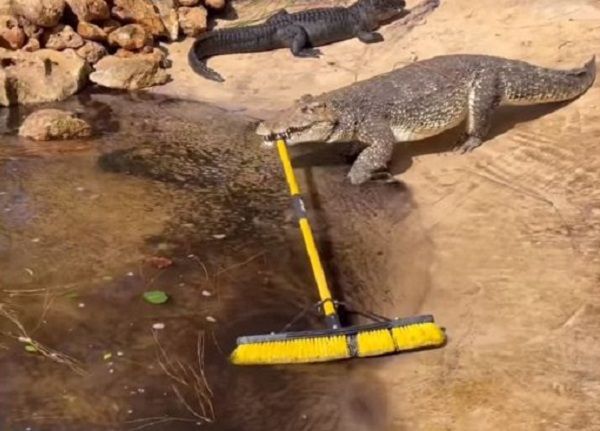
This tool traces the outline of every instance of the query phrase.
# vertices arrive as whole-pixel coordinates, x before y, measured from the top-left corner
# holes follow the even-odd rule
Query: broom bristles
[[[344,328],[328,331],[319,331],[312,335],[305,331],[300,337],[293,333],[254,337],[255,341],[251,341],[253,337],[245,337],[238,341],[238,345],[231,355],[231,361],[237,365],[284,364],[319,362],[331,361],[356,357],[366,357],[439,346],[444,345],[446,338],[444,332],[441,327],[430,321],[404,325],[396,325],[387,323],[379,325],[371,325],[363,329],[359,328]]]

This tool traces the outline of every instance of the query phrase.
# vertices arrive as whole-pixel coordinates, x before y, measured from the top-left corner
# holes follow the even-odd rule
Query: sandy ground
[[[368,231],[369,226],[351,226],[357,240],[384,248],[387,258],[372,272],[367,257],[363,272],[364,283],[381,285],[387,296],[370,300],[373,306],[390,314],[430,312],[448,329],[449,343],[445,349],[372,361],[387,386],[385,430],[600,430],[600,368],[598,364],[600,335],[599,258],[600,238],[600,163],[598,141],[600,134],[600,92],[597,84],[582,98],[558,108],[510,110],[498,116],[490,140],[466,157],[443,152],[453,144],[449,135],[399,148],[395,166],[411,193],[415,205],[408,218],[379,235]],[[264,117],[305,92],[320,93],[388,70],[405,63],[443,53],[487,53],[513,57],[548,66],[573,67],[600,53],[600,4],[591,0],[447,0],[422,23],[407,34],[399,24],[391,24],[382,30],[386,43],[368,46],[354,40],[323,48],[322,59],[292,59],[289,51],[213,58],[209,64],[227,79],[222,85],[191,75],[184,60],[189,42],[171,46],[174,82],[153,91],[245,109],[250,114]],[[276,9],[277,2],[255,1],[252,6],[245,1],[240,9],[240,18],[257,16],[266,3]]]

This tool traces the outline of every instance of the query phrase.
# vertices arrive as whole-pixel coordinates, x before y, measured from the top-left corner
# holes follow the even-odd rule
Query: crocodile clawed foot
[[[312,48],[307,48],[309,49],[304,49],[297,54],[297,57],[308,58],[319,58],[322,54],[321,50]]]
[[[453,151],[461,154],[465,154],[472,151],[478,147],[482,144],[482,140],[480,138],[472,136],[466,137],[465,135],[454,148]]]
[[[399,183],[400,181],[393,176],[389,171],[385,170],[381,170],[372,173],[370,179],[371,181],[376,182],[389,184],[390,183]]]
[[[357,169],[351,169],[348,174],[348,178],[351,184],[355,185],[359,185],[371,182],[374,183],[400,183],[386,168],[383,168],[368,172],[363,170]]]

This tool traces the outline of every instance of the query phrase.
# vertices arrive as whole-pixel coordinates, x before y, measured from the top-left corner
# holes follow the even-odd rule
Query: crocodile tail
[[[205,63],[207,58],[216,55],[240,53],[251,53],[271,50],[277,48],[283,47],[285,45],[276,37],[277,27],[273,25],[263,24],[237,28],[229,28],[212,31],[204,34],[197,38],[189,52],[188,56],[189,64],[195,72],[209,79],[223,82],[223,78],[215,71],[207,67]]]
[[[188,62],[193,71],[207,79],[218,82],[223,82],[224,78],[217,72],[207,66],[205,58],[201,57],[201,48],[204,42],[205,38],[200,38],[195,41],[190,49],[188,53]]]
[[[594,83],[596,76],[596,68],[595,55],[581,67],[567,70],[540,67],[521,62],[521,67],[508,68],[514,72],[514,77],[509,80],[507,91],[507,98],[510,104],[533,104],[566,101],[574,99],[586,92]]]

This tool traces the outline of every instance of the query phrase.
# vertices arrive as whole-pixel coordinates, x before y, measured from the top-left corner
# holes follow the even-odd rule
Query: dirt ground
[[[415,206],[402,224],[389,223],[375,235],[369,226],[351,226],[357,240],[384,249],[386,258],[373,271],[369,257],[364,258],[362,275],[365,285],[380,286],[386,297],[373,294],[369,305],[388,314],[432,313],[448,332],[450,341],[444,349],[372,361],[387,390],[386,414],[379,420],[385,430],[600,430],[600,368],[598,364],[600,333],[600,189],[596,186],[600,180],[600,94],[598,82],[583,97],[571,103],[547,108],[506,110],[497,117],[490,139],[472,154],[461,156],[444,151],[453,145],[452,133],[398,149],[394,168],[409,189]],[[208,63],[227,79],[222,85],[192,75],[184,59],[190,42],[171,46],[174,82],[153,91],[168,95],[212,102],[264,117],[304,93],[319,93],[374,75],[412,61],[446,53],[481,53],[508,56],[547,66],[573,67],[600,53],[600,4],[594,0],[442,0],[440,7],[409,32],[394,22],[382,30],[386,43],[367,46],[355,40],[324,47],[322,59],[293,59],[288,51],[217,57]],[[284,2],[258,1],[240,3],[240,19],[252,19]]]

